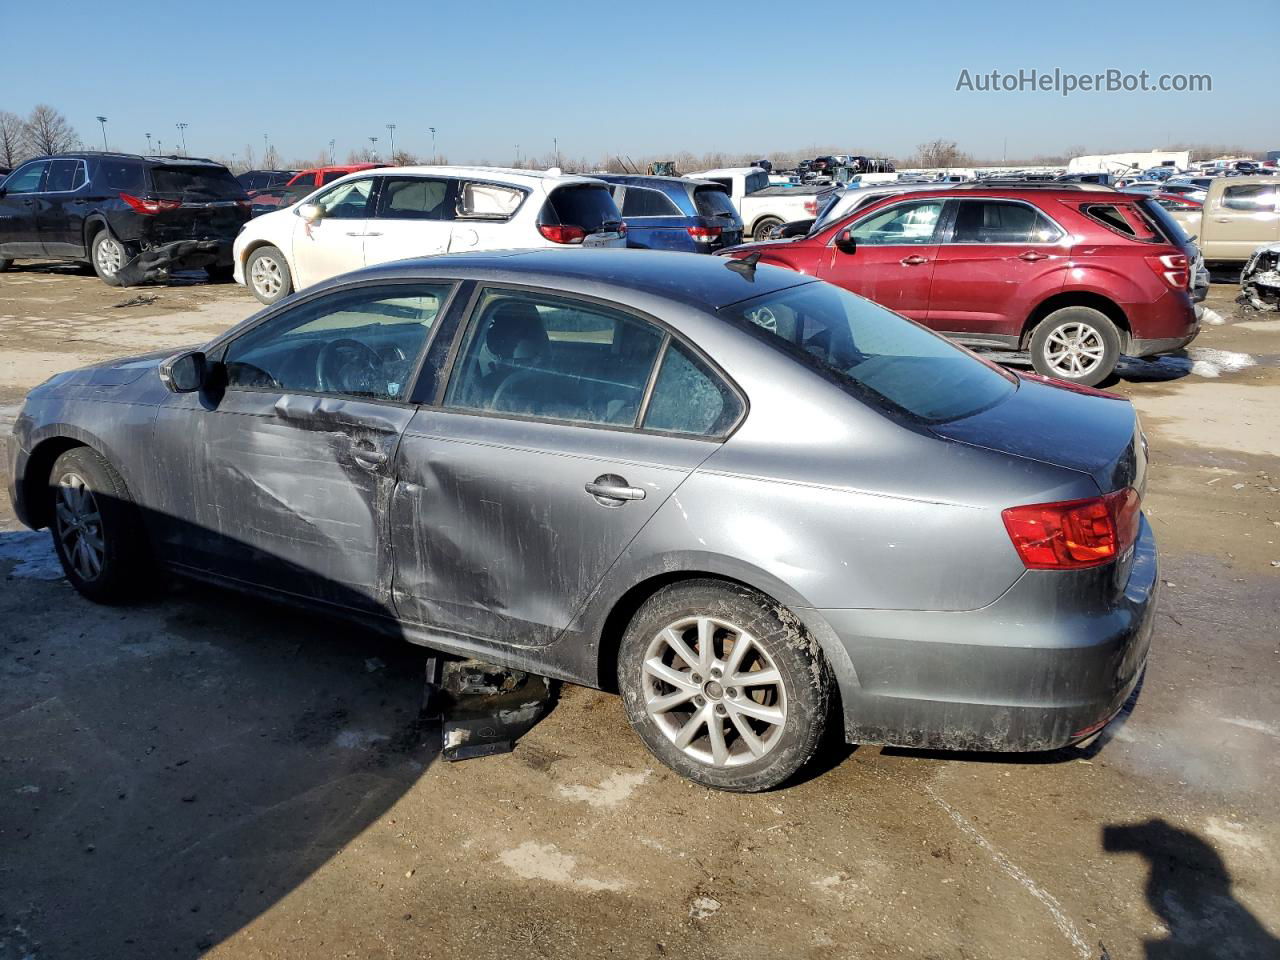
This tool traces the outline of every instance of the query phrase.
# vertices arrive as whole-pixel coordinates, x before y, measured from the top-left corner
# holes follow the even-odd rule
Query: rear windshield
[[[1081,210],[1086,216],[1116,233],[1133,240],[1148,243],[1166,243],[1170,241],[1152,219],[1144,213],[1142,208],[1130,203],[1094,203],[1081,206]]]
[[[695,189],[694,196],[695,207],[699,215],[705,217],[714,217],[737,218],[737,211],[728,193],[717,187],[703,186]]]
[[[999,403],[1016,389],[1013,375],[872,302],[820,281],[792,287],[721,308],[720,314],[858,398],[888,412],[902,414],[927,423],[939,423],[966,417]]]
[[[151,168],[152,191],[157,194],[173,196],[185,199],[232,200],[246,198],[243,186],[225,168],[165,166]]]
[[[621,215],[607,187],[603,183],[560,187],[551,193],[544,208],[544,222],[556,223],[581,227],[588,233],[595,233],[607,228],[616,229],[621,222]]]

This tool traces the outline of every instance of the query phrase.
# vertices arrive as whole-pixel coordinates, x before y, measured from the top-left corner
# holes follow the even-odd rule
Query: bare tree
[[[7,111],[0,111],[0,164],[10,168],[16,167],[21,160],[25,158],[27,152],[25,128],[24,123],[18,115]]]
[[[413,154],[405,150],[401,149],[391,155],[388,162],[394,166],[403,166],[416,165],[420,163],[419,159]]]
[[[279,169],[280,161],[279,155],[274,145],[270,145],[265,152],[263,156],[263,165],[264,169],[271,170]]]
[[[926,168],[965,166],[972,163],[971,156],[959,150],[956,142],[943,139],[938,139],[918,145],[917,149],[918,166]]]
[[[39,104],[33,109],[24,125],[24,130],[30,152],[40,156],[53,154],[72,149],[80,142],[78,135],[62,114],[47,104]]]
[[[255,169],[255,152],[252,144],[247,143],[244,148],[242,155],[242,163],[245,171]]]

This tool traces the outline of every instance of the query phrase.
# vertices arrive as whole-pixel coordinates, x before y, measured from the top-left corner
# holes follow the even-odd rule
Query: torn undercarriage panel
[[[428,661],[424,713],[441,717],[444,759],[453,761],[510,752],[518,738],[530,729],[545,715],[553,700],[552,681],[542,677],[473,660],[440,660],[434,657]]]
[[[1280,310],[1280,243],[1265,245],[1254,251],[1246,263],[1241,275],[1241,292],[1237,299],[1237,303],[1259,310]]]
[[[226,263],[229,268],[231,260],[230,244],[220,240],[182,240],[145,248],[130,260],[114,275],[121,286],[132,286],[148,280],[162,278],[176,265],[188,268],[196,268]]]

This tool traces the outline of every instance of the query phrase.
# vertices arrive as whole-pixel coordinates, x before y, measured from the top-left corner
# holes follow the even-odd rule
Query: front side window
[[[486,293],[476,307],[466,346],[452,376],[445,404],[455,408],[588,423],[634,427],[664,334],[653,325],[617,311],[587,303],[538,294],[494,291]]]
[[[667,196],[658,190],[628,186],[625,192],[622,213],[623,217],[655,217],[682,216],[681,211]]]
[[[452,219],[452,212],[449,208],[450,181],[446,179],[395,177],[387,177],[383,179],[375,217],[387,219],[438,220]]]
[[[1017,378],[915,324],[867,300],[824,282],[809,282],[719,309],[726,319],[861,400],[879,408],[933,424],[969,416],[998,403],[1014,391]]]
[[[401,284],[344,291],[298,306],[248,331],[229,344],[224,357],[227,387],[327,394],[371,400],[404,400],[409,394],[413,374],[431,329],[453,286],[449,284]]]
[[[1222,208],[1246,212],[1273,212],[1275,208],[1275,188],[1270,185],[1253,184],[1226,187],[1223,192],[1221,202]]]
[[[851,236],[861,245],[871,246],[928,244],[934,242],[934,235],[943,207],[943,200],[926,200],[914,202],[897,204],[876,212],[851,227]]]
[[[742,411],[742,403],[725,382],[685,347],[673,340],[666,349],[643,422],[643,427],[650,430],[711,437],[723,436],[737,421]]]
[[[976,200],[958,200],[958,208],[951,242],[959,244],[969,243],[982,244],[1043,244],[1055,242],[1061,237],[1061,232],[1043,214],[1026,204],[995,200]]]
[[[70,192],[79,188],[85,181],[83,161],[71,159],[50,160],[48,173],[44,188],[45,192]]]
[[[325,219],[362,219],[368,216],[369,202],[374,182],[372,178],[364,178],[337,185],[311,201],[323,208]]]
[[[6,194],[22,194],[35,193],[41,191],[41,184],[49,161],[38,161],[21,167],[7,178],[4,185]]]

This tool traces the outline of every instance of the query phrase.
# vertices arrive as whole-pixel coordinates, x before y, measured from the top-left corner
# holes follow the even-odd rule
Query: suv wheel
[[[768,790],[788,780],[814,756],[827,722],[831,677],[821,653],[792,616],[768,598],[745,587],[712,580],[694,580],[667,586],[649,599],[633,617],[619,649],[619,684],[629,721],[652,752],[676,773],[705,786],[739,792]]]
[[[11,267],[14,261],[12,259],[0,258],[0,272],[5,272]]]
[[[249,257],[245,268],[246,280],[250,290],[262,304],[271,305],[282,299],[292,291],[292,279],[288,265],[281,251],[273,246],[264,246],[254,251]]]
[[[753,228],[752,235],[752,240],[755,241],[771,239],[776,229],[782,224],[782,220],[772,217],[766,217],[756,223]]]
[[[95,235],[91,247],[91,262],[98,277],[109,286],[121,286],[117,275],[127,261],[127,253],[123,244],[104,229]]]
[[[1095,386],[1112,375],[1120,355],[1120,335],[1112,321],[1101,312],[1090,308],[1077,306],[1063,308],[1053,312],[1036,326],[1030,342],[1031,359],[1037,374],[1089,386]]]
[[[115,604],[135,599],[147,575],[145,568],[145,543],[136,509],[121,477],[107,460],[89,447],[76,447],[58,456],[50,473],[51,519],[50,528],[56,552],[67,578],[79,593],[96,603]]]

